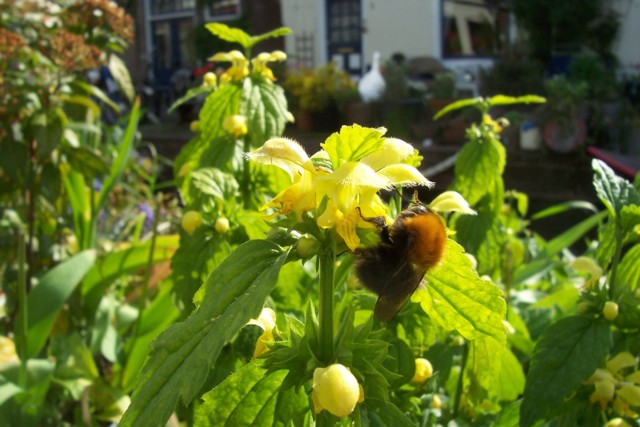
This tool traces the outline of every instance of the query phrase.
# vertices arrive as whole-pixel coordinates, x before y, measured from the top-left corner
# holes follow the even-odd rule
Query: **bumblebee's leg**
[[[357,210],[363,220],[368,222],[377,227],[380,231],[380,235],[381,239],[385,242],[390,243],[389,233],[388,226],[384,217],[383,216],[373,217],[364,217],[359,207],[358,206]]]

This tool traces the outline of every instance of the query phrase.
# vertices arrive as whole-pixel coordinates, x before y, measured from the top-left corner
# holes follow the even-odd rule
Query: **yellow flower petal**
[[[590,397],[591,404],[592,403],[598,402],[602,408],[606,408],[608,403],[613,400],[615,391],[615,385],[612,381],[604,380],[602,381],[598,381],[594,384],[595,390]]]
[[[248,159],[259,163],[277,166],[285,171],[293,178],[295,173],[301,173],[304,165],[309,162],[309,158],[305,151],[300,144],[292,139],[282,137],[280,138],[273,138],[264,143],[261,147],[247,154]]]
[[[606,364],[608,370],[617,375],[621,369],[629,367],[636,366],[637,362],[636,358],[632,354],[628,352],[622,352],[617,354],[614,358],[610,359]]]
[[[640,406],[640,387],[634,385],[628,384],[624,384],[621,388],[616,391],[617,395],[621,397],[632,406]]]
[[[401,163],[413,154],[415,150],[413,146],[397,138],[386,138],[381,149],[374,152],[366,156],[359,161],[366,164],[376,171],[382,169],[383,167],[398,163]]]
[[[323,179],[328,180],[338,184],[360,187],[370,187],[380,189],[390,186],[388,180],[381,177],[372,169],[367,165],[359,162],[355,162],[347,162],[342,165],[335,171]]]
[[[417,185],[432,188],[435,184],[427,179],[415,168],[406,164],[400,164],[394,164],[383,168],[378,171],[378,175],[385,177],[388,183],[387,188],[400,185],[401,186],[412,186]]]
[[[602,276],[602,269],[592,258],[584,256],[580,256],[573,261],[571,265],[576,271],[589,273],[593,278],[597,279]]]
[[[462,195],[454,191],[445,191],[434,199],[429,206],[430,209],[437,212],[458,212],[466,214],[475,215],[476,213],[469,205]]]

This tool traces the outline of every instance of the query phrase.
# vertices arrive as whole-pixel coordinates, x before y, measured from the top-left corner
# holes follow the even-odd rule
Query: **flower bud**
[[[223,122],[223,127],[227,132],[236,137],[241,137],[247,134],[248,130],[246,121],[246,117],[242,115],[230,115],[225,118]]]
[[[314,402],[314,408],[316,413],[326,410],[335,416],[342,417],[348,416],[354,409],[357,403],[363,400],[361,394],[362,390],[355,377],[348,368],[340,364],[334,364],[324,368],[316,368],[313,375],[313,385],[312,398]]]
[[[441,409],[442,407],[442,401],[440,397],[437,394],[433,396],[431,406],[434,409]]]
[[[618,417],[619,418],[614,418],[608,421],[604,426],[605,427],[630,427],[632,426],[623,419]]]
[[[317,253],[318,247],[318,242],[313,236],[307,235],[303,235],[298,241],[296,247],[297,252],[299,256],[303,259],[307,259],[311,257]]]
[[[189,211],[184,214],[182,218],[181,223],[183,230],[189,234],[193,233],[197,228],[199,228],[202,223],[202,216],[199,212],[195,211]]]
[[[458,212],[466,214],[475,215],[477,212],[470,208],[468,202],[464,199],[462,195],[454,191],[446,191],[435,198],[429,206],[429,208],[436,212]]]
[[[203,78],[203,80],[204,84],[212,87],[216,85],[217,81],[217,77],[215,73],[211,72],[206,72]]]
[[[412,382],[419,383],[423,383],[431,377],[433,373],[433,368],[431,364],[427,359],[421,358],[415,358],[415,373],[412,379]]]
[[[609,321],[613,321],[618,315],[618,304],[612,301],[607,301],[604,305],[603,310],[602,312],[605,318]]]
[[[200,122],[198,121],[192,121],[190,124],[190,130],[193,132],[198,132],[200,129]]]
[[[225,217],[221,217],[216,220],[215,224],[215,228],[216,232],[221,234],[225,233],[229,230],[230,226],[229,220]]]

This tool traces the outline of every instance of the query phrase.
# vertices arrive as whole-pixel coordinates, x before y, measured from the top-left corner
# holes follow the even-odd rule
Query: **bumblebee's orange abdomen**
[[[411,262],[429,268],[433,267],[439,262],[443,255],[447,236],[445,228],[439,216],[432,212],[426,212],[419,215],[406,218],[403,224],[410,233],[410,245],[408,253]]]

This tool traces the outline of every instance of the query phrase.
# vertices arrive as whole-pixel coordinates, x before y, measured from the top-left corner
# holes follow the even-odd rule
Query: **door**
[[[362,73],[363,69],[362,50],[362,19],[361,0],[327,0],[327,25],[328,47],[328,61],[334,61],[341,68],[350,74],[359,77]]]
[[[178,69],[192,69],[195,65],[195,57],[193,35],[193,18],[179,18],[177,19],[159,20],[152,22],[153,52],[153,65],[155,81],[158,86],[169,86],[173,75]]]

